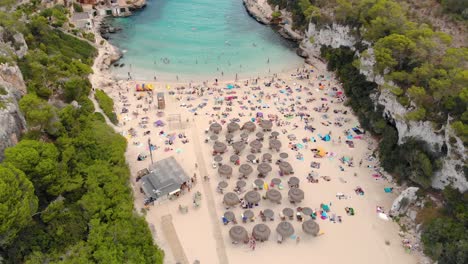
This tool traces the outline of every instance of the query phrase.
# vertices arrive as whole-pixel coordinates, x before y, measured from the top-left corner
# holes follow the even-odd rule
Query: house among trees
[[[189,183],[190,179],[186,173],[180,165],[172,155],[171,157],[158,161],[149,166],[149,173],[141,178],[141,189],[146,196],[146,197],[154,200],[159,199],[162,197],[168,197],[175,196],[179,194],[182,188],[182,186]]]
[[[76,12],[72,15],[71,19],[71,23],[74,24],[77,29],[82,29],[91,30],[93,26],[92,16],[89,13],[85,12]]]

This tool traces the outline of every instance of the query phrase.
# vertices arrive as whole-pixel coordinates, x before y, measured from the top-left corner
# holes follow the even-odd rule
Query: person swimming
[[[228,42],[230,41],[225,41],[225,45],[231,46],[232,45]]]

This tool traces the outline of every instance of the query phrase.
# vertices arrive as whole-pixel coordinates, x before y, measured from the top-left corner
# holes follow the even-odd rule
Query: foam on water
[[[233,79],[236,74],[241,78],[255,77],[259,75],[293,69],[302,63],[302,59],[294,53],[294,44],[285,40],[270,28],[259,24],[247,15],[241,0],[150,0],[145,10],[135,13],[132,17],[115,19],[113,25],[124,29],[120,32],[111,35],[111,42],[122,50],[126,50],[124,57],[119,63],[125,63],[124,67],[111,68],[116,75],[125,78],[129,71],[134,79],[152,80],[155,74],[159,80],[175,80],[176,76],[181,80],[201,80],[219,77],[224,73],[224,78]]]

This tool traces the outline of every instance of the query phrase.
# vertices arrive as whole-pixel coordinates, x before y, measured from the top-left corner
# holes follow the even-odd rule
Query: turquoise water
[[[120,77],[127,77],[129,71],[134,79],[152,80],[156,74],[157,80],[175,80],[176,76],[181,80],[204,80],[209,78],[234,79],[236,74],[241,78],[249,78],[292,69],[296,67],[302,63],[302,59],[296,55],[294,50],[295,44],[285,40],[269,27],[259,24],[247,14],[241,0],[151,0],[145,9],[127,18],[118,18],[113,21],[113,25],[124,29],[111,36],[111,42],[124,52],[124,56],[120,63],[125,63],[124,67],[113,68],[113,72]]]

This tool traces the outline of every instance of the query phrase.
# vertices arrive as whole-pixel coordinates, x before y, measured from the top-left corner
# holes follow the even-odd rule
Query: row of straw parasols
[[[257,166],[257,170],[260,175],[264,177],[273,170],[270,164],[266,162],[262,162]],[[222,164],[218,169],[218,173],[222,176],[227,176],[229,177],[232,173],[232,167],[226,164]],[[280,171],[284,174],[288,174],[292,173],[293,169],[289,162],[283,162],[285,161],[279,163]],[[252,166],[248,164],[242,164],[239,168],[239,173],[244,176],[247,176],[253,172]],[[222,162],[222,157],[217,155],[214,160],[217,162]],[[234,154],[231,160],[235,160],[235,161],[239,158]],[[294,184],[289,184],[293,186],[300,184],[298,182]],[[251,156],[247,158],[252,158]],[[293,181],[295,181],[296,177]]]
[[[256,129],[256,124],[250,121],[244,123],[242,127],[241,128],[239,124],[235,122],[231,122],[227,125],[227,129],[228,133],[232,133],[240,129],[244,130],[248,132],[254,132]],[[222,125],[216,122],[215,122],[210,125],[209,130],[215,134],[219,134],[222,130]],[[268,123],[268,122],[263,123],[261,125],[265,125],[271,129],[272,123],[270,127]]]
[[[251,133],[255,131],[256,129],[256,124],[250,121],[246,121],[241,128],[238,123],[234,122],[230,122],[227,126],[228,133],[231,133],[236,131],[240,129]],[[273,126],[273,122],[270,120],[264,119],[260,121],[260,127],[265,131],[271,131],[271,130]],[[215,122],[210,125],[209,130],[214,133],[218,134],[222,131],[222,127],[221,124]]]
[[[301,189],[297,188],[291,188],[288,193],[289,200],[293,202],[297,203],[301,202],[304,198],[304,193]],[[229,192],[224,195],[223,203],[228,206],[234,206],[240,203],[240,199],[239,199],[238,195],[233,192]],[[275,189],[269,189],[266,193],[266,198],[272,202],[277,203],[281,203],[282,197],[282,193]],[[261,200],[261,196],[259,192],[254,190],[252,190],[247,192],[244,196],[244,198],[247,202],[255,204]],[[259,184],[257,181],[255,184]],[[261,179],[256,179],[259,180]]]
[[[247,231],[244,227],[239,225],[235,225],[230,229],[229,234],[232,240],[236,242],[242,242],[247,243],[249,239],[249,236]],[[263,242],[268,240],[270,236],[271,232],[270,228],[265,224],[261,223],[256,225],[255,225],[252,231],[252,235],[255,239]],[[277,225],[276,232],[283,237],[288,237],[292,236],[295,232],[293,225],[289,222],[282,221]],[[319,233],[320,229],[319,225],[314,220],[310,219],[302,223],[302,230],[306,233],[315,236]]]

